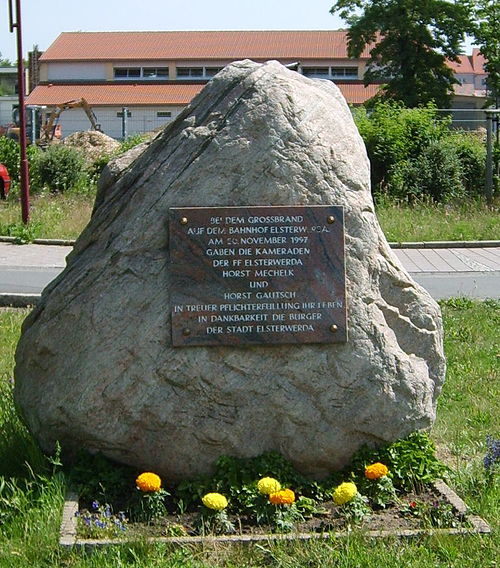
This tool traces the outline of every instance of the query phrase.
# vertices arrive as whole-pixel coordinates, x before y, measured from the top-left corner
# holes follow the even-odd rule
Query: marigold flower
[[[355,484],[351,482],[344,482],[339,485],[333,492],[333,500],[336,505],[342,505],[347,503],[355,497],[358,492]]]
[[[365,470],[365,478],[372,480],[376,480],[387,475],[389,471],[387,467],[383,464],[379,462],[373,464],[366,467]]]
[[[220,511],[224,509],[228,506],[228,502],[225,496],[221,494],[217,493],[209,493],[202,497],[202,501],[205,506],[206,507],[213,510]]]
[[[281,485],[276,479],[269,477],[264,477],[258,481],[257,485],[259,492],[265,495],[269,495],[273,493],[277,492],[281,490]]]
[[[283,489],[285,490],[280,490],[276,492],[269,494],[269,502],[275,505],[291,504],[295,502],[295,494],[292,490],[288,489]]]
[[[144,492],[158,492],[161,488],[161,479],[156,473],[146,472],[139,475],[136,480],[136,484],[139,489]]]

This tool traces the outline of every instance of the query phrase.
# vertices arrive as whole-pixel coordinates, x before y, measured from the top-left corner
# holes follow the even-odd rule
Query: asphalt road
[[[492,298],[500,298],[500,242],[498,246],[481,247],[477,246],[432,248],[429,246],[421,247],[398,248],[393,250],[403,265],[417,282],[427,289],[435,299],[443,299],[453,297],[467,297],[479,299]],[[10,243],[0,242],[0,294],[40,294],[43,288],[64,269],[66,256],[71,252],[73,247],[35,244],[27,245],[17,245]]]

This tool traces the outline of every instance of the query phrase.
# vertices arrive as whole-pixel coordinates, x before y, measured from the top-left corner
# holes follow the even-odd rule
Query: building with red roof
[[[236,60],[249,59],[259,62],[275,59],[286,65],[296,63],[298,72],[312,78],[320,78],[335,81],[349,104],[359,105],[375,95],[380,85],[363,86],[363,77],[369,54],[369,46],[357,60],[347,56],[347,32],[342,30],[332,31],[190,31],[146,32],[64,32],[57,38],[39,59],[39,82],[26,99],[28,105],[50,108],[71,100],[84,98],[92,108],[104,132],[116,138],[122,136],[124,108],[128,135],[153,130],[174,119],[213,76],[226,65]],[[458,64],[452,64],[464,90],[469,89],[470,77],[474,80],[480,65],[478,53],[469,57],[464,56]],[[89,127],[88,120],[81,108],[63,112],[60,119],[64,136]],[[481,90],[473,88],[473,93],[464,95],[467,100],[473,99],[475,105]]]

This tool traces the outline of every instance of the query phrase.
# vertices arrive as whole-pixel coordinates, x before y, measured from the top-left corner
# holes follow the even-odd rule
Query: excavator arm
[[[42,142],[48,142],[53,140],[56,126],[61,115],[65,110],[73,108],[82,108],[86,114],[91,124],[93,130],[101,131],[100,123],[98,125],[96,116],[86,99],[82,98],[68,101],[58,104],[51,113],[43,126],[42,124],[40,140]]]

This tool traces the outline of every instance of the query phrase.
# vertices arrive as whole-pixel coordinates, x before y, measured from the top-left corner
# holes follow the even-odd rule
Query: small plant
[[[274,526],[277,532],[291,532],[294,528],[296,522],[304,520],[304,518],[300,510],[296,504],[296,497],[294,491],[287,489],[282,489],[268,495],[269,502],[271,506],[272,513],[269,520],[271,525]]]
[[[428,527],[436,528],[451,527],[458,527],[461,520],[457,518],[455,511],[451,505],[447,503],[443,503],[437,500],[429,503],[418,500],[413,500],[403,505],[400,511],[401,516],[413,517],[420,520],[420,525],[425,528]]]
[[[488,481],[492,481],[495,475],[500,469],[500,440],[493,438],[490,434],[486,438],[486,443],[487,449],[486,454],[483,460],[483,463]]]
[[[383,463],[377,462],[370,465],[365,468],[365,479],[367,480],[363,487],[364,492],[368,498],[372,506],[380,508],[384,508],[395,503],[397,499],[396,490],[389,475],[389,469]]]
[[[31,222],[27,225],[20,223],[16,223],[12,224],[7,227],[7,235],[14,238],[16,244],[25,244],[32,243],[39,236],[41,228],[41,223]]]
[[[233,524],[229,519],[226,510],[228,503],[227,498],[220,493],[212,492],[204,495],[202,499],[202,507],[196,525],[201,534],[226,534],[235,532],[235,528]]]
[[[356,485],[351,482],[342,482],[332,493],[333,501],[339,508],[338,514],[344,519],[347,526],[358,524],[366,517],[371,514],[371,509],[369,508],[367,498],[358,493]]]
[[[77,519],[77,524],[79,532],[83,538],[93,538],[116,537],[126,531],[128,520],[123,512],[119,512],[117,515],[113,514],[111,506],[108,504],[101,505],[98,501],[93,501],[90,510],[85,509],[76,513]]]
[[[160,518],[166,514],[165,497],[170,495],[162,486],[161,478],[157,474],[150,472],[144,472],[137,477],[136,482],[137,489],[139,492],[139,500],[135,507],[135,515],[137,519],[147,523],[151,523]]]

